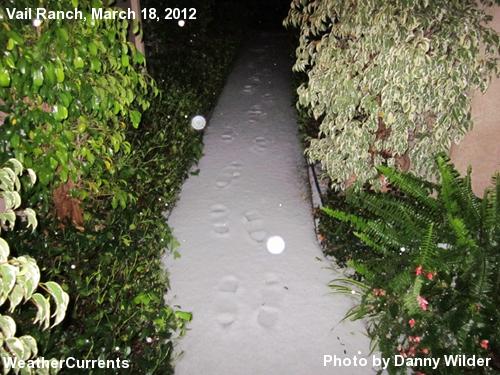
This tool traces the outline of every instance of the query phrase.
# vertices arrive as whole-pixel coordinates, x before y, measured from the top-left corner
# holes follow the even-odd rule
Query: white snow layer
[[[191,176],[184,185],[180,198],[168,221],[180,243],[181,258],[176,260],[169,257],[164,262],[170,273],[171,288],[166,300],[193,313],[193,320],[185,337],[181,339],[176,349],[180,354],[176,366],[176,375],[272,375],[359,374],[372,373],[371,367],[323,367],[323,355],[369,357],[369,341],[360,322],[339,323],[353,303],[347,296],[333,294],[326,284],[341,275],[332,270],[322,254],[315,237],[306,169],[297,132],[297,124],[292,94],[291,77],[286,36],[266,33],[257,36],[239,58],[215,109],[205,135],[205,154],[199,165],[201,171],[198,176]],[[281,236],[287,245],[281,254],[275,255],[266,251],[266,241],[273,236]]]

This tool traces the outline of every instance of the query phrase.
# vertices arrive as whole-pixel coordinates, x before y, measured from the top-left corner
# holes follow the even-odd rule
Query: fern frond
[[[342,211],[332,209],[327,207],[323,207],[321,210],[327,214],[329,216],[340,221],[350,223],[355,226],[355,228],[359,230],[363,230],[365,229],[367,225],[366,221],[358,216],[346,213]]]
[[[402,247],[406,246],[407,244],[400,232],[399,232],[385,223],[380,221],[371,220],[366,223],[366,228],[364,232],[371,237],[372,241],[377,242],[384,246],[394,248],[398,250]]]
[[[434,265],[436,262],[436,238],[434,228],[435,223],[431,223],[428,228],[426,233],[420,245],[418,256],[418,264],[423,266],[424,269],[435,269]]]
[[[441,155],[436,158],[436,159],[441,179],[441,186],[439,192],[439,197],[443,204],[448,214],[455,217],[460,215],[461,211],[459,203],[456,198],[459,196],[458,188],[460,176],[454,167],[449,163],[449,158]]]
[[[388,289],[392,290],[394,294],[401,294],[408,290],[409,285],[411,285],[412,281],[412,277],[410,272],[401,272],[397,274],[390,280],[390,281],[388,285]]]
[[[379,166],[378,169],[391,183],[395,187],[417,201],[422,205],[433,211],[437,211],[438,206],[435,200],[431,196],[434,186],[434,185],[430,183],[409,174],[404,174],[385,166]]]
[[[448,216],[447,219],[449,225],[457,241],[457,245],[464,247],[470,250],[475,250],[473,249],[479,248],[475,238],[473,238],[468,229],[465,223],[461,218]]]
[[[365,244],[382,255],[386,255],[389,253],[388,249],[374,241],[374,240],[364,233],[360,232],[354,232],[354,235],[357,237]]]
[[[500,206],[498,198],[500,197],[500,174],[498,174],[493,177],[492,181],[493,185],[492,188],[486,190],[484,196],[481,206],[481,216],[483,220],[483,234],[487,237],[483,240],[490,242],[494,241],[498,243],[500,240]]]
[[[404,297],[403,302],[404,306],[410,315],[413,315],[419,312],[420,308],[418,301],[420,294],[423,282],[421,278],[416,278],[412,288],[410,289]]]

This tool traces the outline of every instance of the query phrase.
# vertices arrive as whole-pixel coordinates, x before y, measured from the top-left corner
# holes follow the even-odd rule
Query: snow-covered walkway
[[[185,350],[176,365],[176,375],[277,375],[356,374],[371,373],[370,368],[345,368],[323,367],[323,355],[354,356],[367,356],[369,344],[361,323],[338,323],[352,304],[349,298],[331,293],[326,283],[337,276],[323,257],[315,238],[305,165],[299,140],[292,94],[290,63],[287,53],[286,37],[276,34],[262,34],[246,47],[228,80],[205,135],[205,154],[200,163],[200,174],[189,178],[184,185],[180,200],[168,220],[181,244],[181,259],[165,259],[172,285],[167,300],[193,313],[194,317],[186,336],[180,342],[178,351]],[[266,249],[266,240],[271,236],[280,236],[286,241],[286,249],[281,255],[272,255]]]

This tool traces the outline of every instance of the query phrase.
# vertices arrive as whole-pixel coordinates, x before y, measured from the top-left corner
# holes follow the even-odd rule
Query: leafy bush
[[[325,209],[328,214],[338,220],[349,223],[355,230],[355,234],[370,250],[369,254],[354,257],[349,263],[362,278],[361,282],[348,279],[335,280],[331,285],[336,291],[350,293],[354,289],[361,297],[360,304],[349,312],[348,316],[354,319],[366,317],[370,320],[369,333],[385,357],[399,354],[409,357],[439,357],[462,354],[491,358],[493,365],[487,368],[466,369],[458,367],[445,367],[443,361],[434,374],[493,373],[493,366],[498,368],[500,356],[500,324],[499,303],[500,271],[498,267],[500,259],[500,178],[496,175],[493,188],[486,192],[483,200],[472,194],[470,173],[462,179],[445,157],[438,156],[437,163],[442,183],[434,185],[409,174],[403,174],[387,167],[378,168],[388,179],[394,190],[391,194],[361,192],[348,194],[348,202],[353,208],[351,212]],[[369,213],[368,217],[350,213],[360,209]],[[404,369],[392,367],[391,373],[407,373]],[[426,367],[413,369],[426,372]]]
[[[60,324],[64,318],[69,301],[69,297],[59,284],[52,281],[40,283],[40,270],[35,260],[28,256],[10,257],[10,248],[7,242],[0,236],[0,305],[1,309],[0,320],[0,368],[4,374],[15,368],[19,369],[17,360],[27,361],[36,357],[38,353],[37,341],[31,335],[16,336],[17,327],[16,322],[10,315],[4,315],[5,304],[8,300],[9,306],[7,313],[13,314],[18,306],[22,303],[31,302],[36,306],[36,316],[34,322],[39,324],[44,329]],[[20,178],[24,172],[24,168],[18,160],[10,159],[0,171],[0,229],[14,229],[16,222],[16,217],[20,217],[27,222],[27,227],[35,230],[37,223],[35,212],[29,208],[20,210],[21,200],[19,192],[21,188]],[[31,185],[36,182],[36,176],[32,170],[28,169]],[[43,289],[50,297],[45,296],[36,290]],[[51,300],[56,309],[52,312]]]
[[[298,106],[308,110],[310,115],[320,123],[318,132],[311,140],[307,152],[310,159],[321,162],[337,189],[354,185],[361,188],[368,180],[375,187],[383,186],[384,180],[379,178],[377,166],[387,165],[402,171],[412,171],[420,176],[429,177],[435,172],[433,158],[439,152],[446,152],[453,142],[459,142],[472,125],[470,111],[471,91],[477,89],[486,90],[489,79],[498,69],[499,38],[496,32],[485,25],[490,20],[482,6],[493,4],[486,0],[479,3],[471,0],[433,1],[424,0],[395,2],[384,0],[367,1],[337,0],[331,1],[293,0],[285,25],[299,28],[300,35],[295,70],[307,74],[307,80],[299,88]]]
[[[37,192],[46,203],[53,198],[57,207],[57,213],[61,220],[68,219],[83,230],[84,217],[80,203],[90,198],[98,200],[113,194],[123,205],[135,198],[125,195],[118,180],[110,184],[110,178],[116,171],[119,157],[130,153],[130,145],[125,138],[126,130],[131,126],[137,128],[141,120],[141,113],[150,107],[148,94],[156,90],[153,81],[145,72],[145,58],[128,40],[129,23],[125,21],[91,20],[90,7],[106,7],[102,0],[84,0],[69,2],[50,0],[35,2],[41,6],[56,11],[72,11],[77,4],[88,20],[75,22],[55,21],[44,21],[38,26],[22,20],[8,19],[5,9],[0,9],[2,16],[0,42],[6,49],[0,60],[0,105],[2,129],[0,136],[3,158],[16,157],[29,168],[33,168],[41,181]],[[14,2],[17,8],[36,7],[33,1],[22,0]],[[71,201],[64,197],[68,191],[73,195]]]

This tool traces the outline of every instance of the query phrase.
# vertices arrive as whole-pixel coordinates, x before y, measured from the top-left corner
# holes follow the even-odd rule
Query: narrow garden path
[[[170,272],[171,288],[167,299],[195,315],[190,328],[176,350],[185,351],[176,364],[176,375],[264,375],[365,374],[371,372],[369,368],[323,368],[323,355],[354,356],[367,356],[369,344],[360,323],[338,323],[352,303],[346,296],[332,295],[326,283],[337,276],[323,257],[315,237],[305,167],[298,135],[292,95],[291,77],[286,38],[277,34],[262,34],[246,47],[228,80],[205,135],[205,154],[200,163],[200,175],[190,177],[184,186],[180,199],[169,220],[180,243],[181,258],[164,260]],[[271,236],[281,236],[287,245],[280,255],[269,254],[265,241]]]

